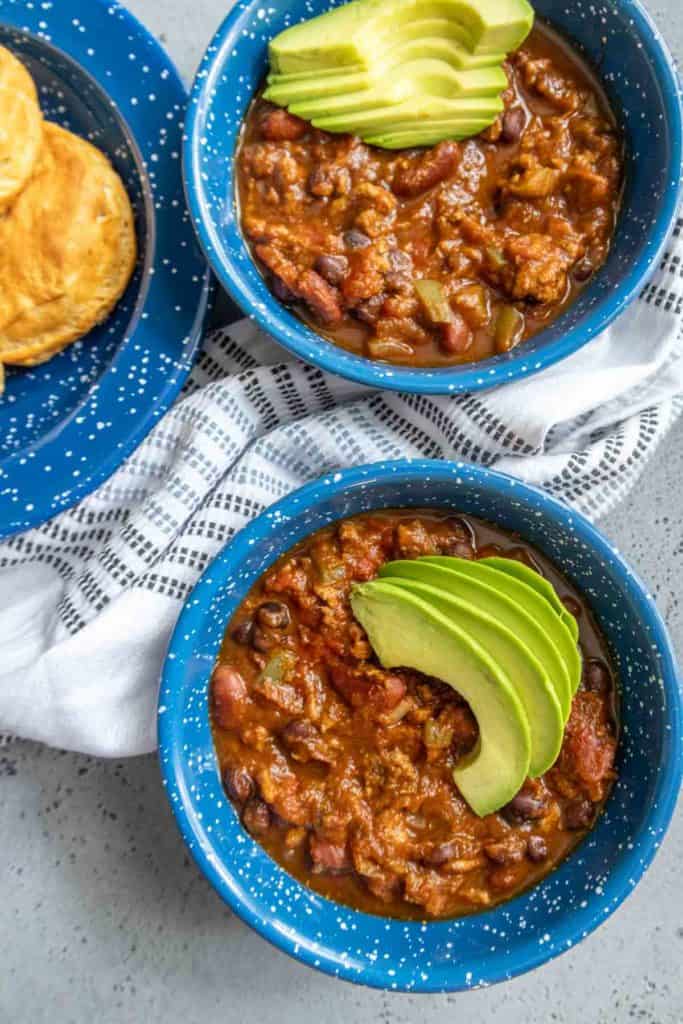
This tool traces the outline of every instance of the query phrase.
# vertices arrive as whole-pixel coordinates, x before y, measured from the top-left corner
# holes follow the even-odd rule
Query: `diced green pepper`
[[[500,308],[495,327],[495,337],[496,347],[499,352],[510,351],[521,339],[525,324],[525,319],[522,313],[513,305],[505,305]]]
[[[267,679],[273,682],[280,682],[284,680],[296,663],[297,659],[293,651],[287,650],[279,650],[272,654],[257,679],[257,683],[263,679]]]
[[[426,315],[433,324],[448,323],[452,321],[452,312],[450,304],[441,283],[437,280],[423,279],[415,282],[415,289],[424,309]]]

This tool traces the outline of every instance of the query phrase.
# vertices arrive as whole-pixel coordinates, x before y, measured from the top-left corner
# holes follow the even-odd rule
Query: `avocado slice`
[[[426,556],[420,560],[440,565],[446,568],[454,568],[458,571],[487,584],[494,589],[502,592],[527,613],[540,625],[556,649],[565,668],[569,694],[568,703],[558,691],[558,697],[568,716],[572,697],[579,685],[582,669],[580,653],[573,636],[563,619],[544,597],[513,574],[486,564],[489,559],[475,560],[460,559],[447,556]],[[557,676],[551,675],[551,681],[556,682]],[[513,560],[499,559],[506,563]],[[499,573],[496,578],[492,573]]]
[[[493,556],[482,560],[483,563],[515,577],[534,589],[549,602],[568,627],[576,643],[579,636],[579,628],[576,619],[564,606],[552,584],[534,570],[518,560]]]
[[[553,765],[559,754],[563,738],[565,721],[559,700],[544,668],[534,653],[519,640],[515,634],[498,620],[493,609],[490,614],[473,606],[442,586],[434,586],[412,578],[393,576],[382,576],[390,584],[404,588],[429,604],[473,638],[503,670],[515,689],[523,705],[529,725],[531,742],[529,773],[531,777],[540,776]]]
[[[507,88],[507,76],[500,65],[461,69],[451,63],[451,41],[443,38],[426,38],[408,41],[377,62],[375,73],[363,71],[350,73],[345,69],[319,76],[288,80],[287,76],[270,75],[264,98],[272,102],[287,106],[294,112],[293,103],[302,104],[299,116],[310,117],[303,104],[319,103],[326,97],[331,104],[328,110],[356,109],[355,104],[363,99],[363,94],[371,92],[379,97],[378,102],[385,96],[401,98],[413,92],[419,75],[430,74],[435,83],[441,81],[440,94],[452,97],[456,95],[470,96],[499,95]],[[428,78],[424,86],[429,89],[430,83]],[[398,65],[401,73],[395,73]]]
[[[377,86],[351,91],[341,87],[337,94],[309,95],[302,99],[292,96],[287,101],[290,112],[302,118],[312,121],[319,117],[344,115],[350,118],[358,111],[400,103],[410,99],[410,88],[420,84],[417,70],[413,73],[409,64],[406,69],[406,76],[399,79],[386,81]],[[420,65],[428,80],[423,81],[424,92],[432,96],[445,94],[448,99],[456,96],[477,101],[478,109],[482,99],[492,97],[500,104],[500,96],[508,82],[501,67],[464,72],[452,71],[437,60],[416,62],[411,66],[415,69]],[[267,98],[278,103],[278,96],[284,96],[276,86],[268,90]],[[333,80],[327,80],[324,85],[325,91],[334,84]],[[487,103],[487,117],[490,112]]]
[[[458,27],[466,49],[476,55],[496,55],[514,50],[530,31],[533,21],[533,10],[526,0],[353,0],[314,18],[288,28],[271,41],[269,51],[271,69],[277,73],[293,73],[330,67],[358,66],[372,68],[377,52],[377,42],[383,35],[393,38],[413,22],[428,18],[445,18]]]
[[[521,787],[528,774],[531,744],[529,725],[523,706],[510,680],[479,643],[420,597],[384,579],[355,585],[350,596],[354,614],[363,627],[380,662],[386,668],[403,667],[412,668],[443,680],[457,690],[469,704],[479,726],[479,739],[474,751],[459,763],[453,773],[458,788],[476,814],[482,817],[497,810],[511,800]]]
[[[538,617],[538,602],[531,601],[532,609],[520,602],[518,594],[509,594],[492,572],[477,573],[467,569],[468,560],[445,556],[434,556],[434,560],[426,557],[388,562],[380,568],[380,577],[412,579],[433,586],[465,602],[474,610],[488,615],[516,636],[525,649],[537,659],[554,691],[560,709],[563,729],[571,708],[571,682],[568,670],[553,637],[557,622],[556,617],[541,606],[541,618]]]
[[[490,123],[503,108],[502,100],[497,97],[465,98],[448,99],[438,96],[413,96],[402,102],[355,113],[314,117],[311,122],[317,127],[331,131],[343,131],[370,136],[385,131],[390,132],[394,125],[409,122],[419,128],[431,128],[431,121],[452,121],[462,124],[485,125]]]
[[[367,143],[386,149],[406,149],[418,147],[432,147],[445,139],[458,140],[471,137],[487,127],[490,122],[477,125],[471,122],[449,123],[446,127],[444,122],[439,122],[434,128],[426,129],[407,128],[404,124],[400,130],[386,132],[376,135],[364,137]]]

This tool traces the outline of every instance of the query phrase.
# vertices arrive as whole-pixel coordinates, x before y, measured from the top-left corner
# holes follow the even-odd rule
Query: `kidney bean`
[[[357,250],[367,248],[371,243],[370,238],[362,232],[356,229],[350,229],[345,232],[343,236],[343,240],[346,247],[352,250]]]
[[[268,111],[260,123],[261,136],[268,141],[293,141],[302,137],[310,126],[301,119],[280,108]]]
[[[215,720],[220,728],[232,728],[239,719],[249,700],[245,681],[238,671],[226,665],[220,665],[214,670],[211,687]]]
[[[568,804],[565,808],[564,813],[564,827],[570,830],[577,830],[588,828],[593,820],[594,810],[594,806],[591,801],[584,799],[577,799]]]
[[[519,139],[525,126],[526,118],[524,109],[520,106],[507,108],[503,116],[501,128],[500,141],[506,144],[516,143]]]
[[[548,849],[545,839],[539,835],[532,835],[528,838],[527,845],[527,856],[532,862],[537,863],[546,859],[548,855]]]
[[[344,279],[348,272],[349,266],[347,258],[343,255],[321,254],[316,259],[314,265],[314,270],[332,285],[339,285]]]
[[[460,156],[460,148],[457,142],[446,140],[426,152],[418,164],[407,161],[397,165],[392,185],[392,190],[396,195],[404,197],[415,197],[425,192],[445,179],[455,170]]]
[[[527,820],[535,820],[543,817],[545,810],[545,804],[543,800],[530,793],[521,791],[502,810],[503,816],[512,821]]]
[[[228,767],[225,771],[223,777],[224,786],[229,796],[238,803],[244,804],[255,794],[255,784],[253,779],[247,770],[242,767]]]
[[[254,625],[250,642],[253,649],[261,653],[267,653],[274,647],[277,641],[257,625]]]
[[[381,684],[379,701],[383,707],[389,709],[394,708],[405,695],[407,687],[405,681],[399,676],[393,674],[384,677]]]
[[[587,690],[598,693],[606,693],[611,687],[611,677],[608,669],[603,662],[593,659],[586,663],[584,670],[584,685]]]
[[[256,612],[256,618],[259,624],[268,628],[275,629],[285,629],[291,623],[291,616],[289,608],[284,602],[278,601],[267,601],[260,605]]]
[[[441,334],[439,344],[442,351],[447,354],[461,354],[467,351],[473,342],[473,335],[465,320],[455,312],[451,321],[439,324]]]
[[[232,639],[237,643],[241,645],[248,645],[251,641],[253,626],[253,622],[251,619],[247,619],[234,629],[232,633]]]
[[[345,844],[334,843],[329,840],[319,837],[313,832],[309,840],[309,850],[313,864],[313,871],[318,873],[327,871],[334,872],[344,871],[351,866]]]
[[[324,323],[332,325],[342,319],[343,314],[339,302],[338,293],[316,270],[306,270],[301,276],[297,286],[297,293],[307,304],[313,313]]]
[[[591,277],[594,271],[593,265],[588,258],[584,258],[577,263],[572,270],[572,274],[575,280],[579,282],[585,282]]]
[[[271,823],[271,814],[267,804],[258,798],[251,798],[245,806],[242,816],[243,824],[252,835],[262,835],[267,831]]]

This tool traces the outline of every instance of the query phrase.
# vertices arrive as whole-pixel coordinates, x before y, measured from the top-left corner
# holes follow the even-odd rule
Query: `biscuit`
[[[122,295],[132,275],[136,260],[136,241],[133,212],[123,182],[103,154],[87,142],[52,123],[44,123],[42,152],[33,177],[0,221],[0,363],[29,366],[43,362],[105,319]]]
[[[29,180],[37,161],[42,142],[43,123],[34,82],[25,67],[6,49],[0,46],[0,210],[7,206],[21,191]]]

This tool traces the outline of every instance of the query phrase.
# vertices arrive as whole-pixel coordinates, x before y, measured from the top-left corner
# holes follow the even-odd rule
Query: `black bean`
[[[234,767],[225,769],[223,777],[224,786],[229,796],[238,803],[244,804],[255,794],[255,784],[253,779],[247,770],[242,767]]]
[[[256,612],[256,618],[259,624],[268,628],[275,629],[285,629],[291,623],[291,616],[288,606],[284,602],[278,601],[267,601],[260,605]]]
[[[319,737],[319,733],[315,726],[308,720],[300,719],[291,721],[282,731],[280,735],[285,741],[296,742]]]
[[[271,823],[271,815],[268,805],[259,799],[253,797],[246,805],[243,812],[242,819],[243,823],[249,832],[256,836],[265,833],[268,829]]]
[[[316,259],[314,265],[315,271],[319,274],[329,283],[333,285],[339,285],[347,275],[349,267],[347,258],[342,255],[321,254]]]
[[[356,229],[350,229],[345,232],[343,236],[344,243],[346,247],[352,250],[364,249],[371,244],[370,238],[362,232]]]
[[[534,820],[543,817],[545,810],[545,805],[543,800],[536,797],[529,793],[519,792],[503,809],[502,814],[509,820]]]
[[[591,261],[587,258],[582,258],[574,267],[572,273],[575,280],[579,282],[585,282],[591,277],[594,271],[594,267]]]
[[[545,839],[539,835],[531,835],[527,842],[527,856],[532,862],[537,863],[546,859],[548,855],[548,849]]]
[[[584,670],[584,685],[587,690],[598,693],[604,693],[611,689],[611,677],[608,669],[602,661],[595,659],[587,663]]]
[[[252,620],[248,619],[243,622],[232,631],[232,639],[237,643],[241,645],[248,645],[251,641],[253,626]]]
[[[521,106],[516,106],[507,109],[502,120],[500,140],[506,144],[511,144],[518,141],[524,128],[526,120],[526,116],[524,110]]]
[[[579,830],[589,827],[592,821],[594,812],[594,807],[590,800],[584,799],[577,799],[568,804],[564,810],[564,825],[566,829],[573,830]]]
[[[254,625],[250,642],[253,649],[262,653],[266,653],[272,649],[276,642],[275,638],[271,637],[262,629],[258,626]]]
[[[296,296],[278,276],[273,274],[271,277],[271,288],[276,298],[283,303],[291,303],[296,300]]]

